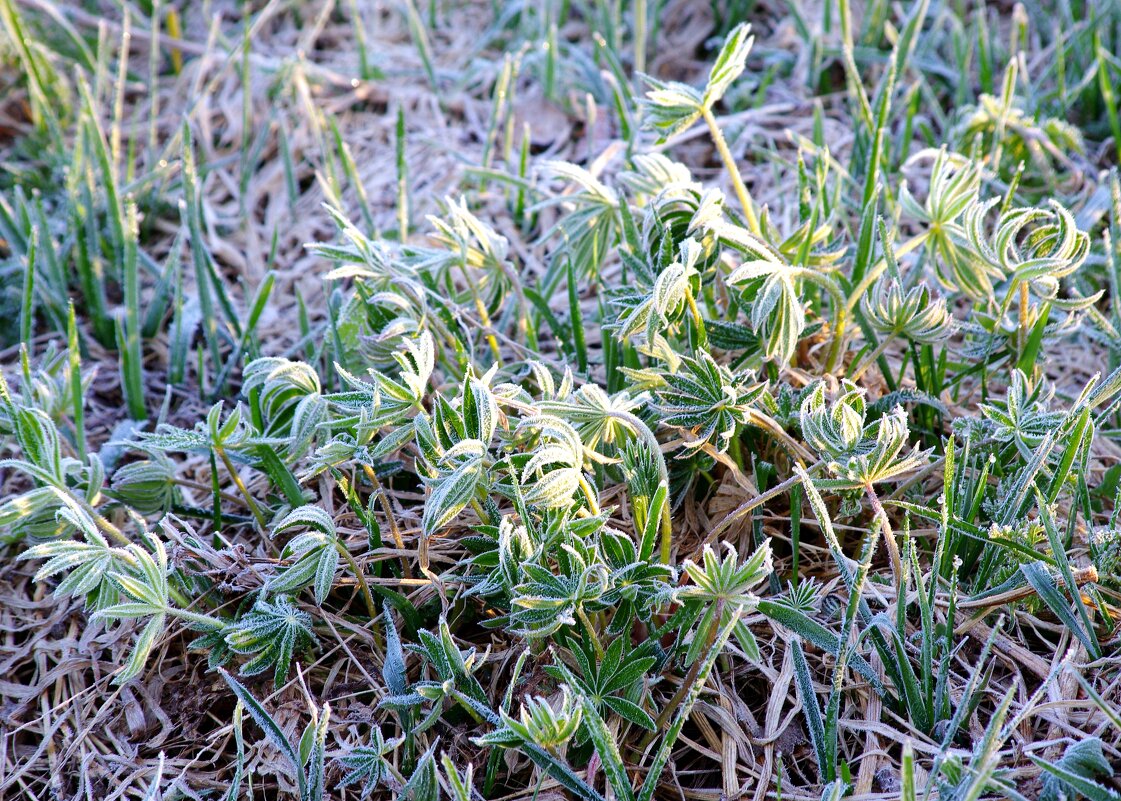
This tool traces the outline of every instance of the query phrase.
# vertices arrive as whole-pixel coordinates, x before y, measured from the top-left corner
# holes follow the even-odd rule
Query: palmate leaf
[[[338,762],[347,772],[339,782],[340,788],[359,783],[363,784],[359,797],[363,799],[370,797],[380,784],[384,783],[393,776],[389,756],[403,740],[399,739],[385,740],[380,727],[372,725],[369,744],[352,747]]]
[[[4,377],[0,374],[0,403],[20,445],[25,461],[41,472],[46,483],[62,486],[65,480],[65,460],[62,454],[61,439],[54,421],[43,410],[16,402]],[[12,467],[19,467],[13,462]]]
[[[528,697],[523,701],[518,719],[501,712],[502,726],[477,740],[481,744],[515,747],[521,744],[528,744],[554,752],[569,742],[575,734],[581,723],[583,712],[580,700],[574,697],[569,687],[562,685],[559,703],[554,707],[545,697]]]
[[[66,573],[52,593],[57,597],[74,596],[89,596],[86,602],[117,596],[117,591],[110,575],[127,569],[133,558],[127,549],[111,546],[84,511],[78,508],[64,507],[58,511],[58,517],[65,520],[82,534],[84,541],[61,539],[39,544],[20,554],[19,559],[47,559],[33,577],[36,582],[44,581],[62,573]]]
[[[741,564],[735,547],[729,543],[723,543],[727,553],[722,561],[710,544],[704,547],[701,565],[687,559],[682,566],[691,583],[676,594],[680,602],[701,601],[710,604],[722,602],[749,610],[754,608],[759,599],[751,590],[773,571],[772,551],[768,538]]]
[[[874,289],[862,298],[861,307],[870,326],[879,333],[890,336],[903,336],[912,341],[927,344],[941,341],[953,333],[955,323],[948,311],[944,299],[932,297],[930,289],[922,283],[906,291],[897,279],[880,280]]]
[[[274,676],[274,684],[278,689],[286,681],[294,654],[305,650],[314,644],[315,638],[311,628],[311,616],[297,608],[290,598],[282,596],[272,601],[258,599],[251,611],[227,628],[224,635],[225,642],[234,653],[254,656],[240,670],[241,675],[249,676],[256,675],[272,668]]]
[[[382,371],[370,369],[371,383],[351,374],[336,364],[336,369],[350,388],[349,391],[325,395],[328,401],[342,408],[363,411],[367,416],[366,424],[374,429],[389,425],[401,425],[413,413],[420,409],[434,367],[435,347],[432,337],[426,330],[415,338],[401,336],[402,350],[395,351],[393,355],[400,368],[397,380]]]
[[[906,414],[899,406],[873,423],[865,425],[867,408],[864,396],[866,391],[846,379],[842,383],[841,392],[830,404],[822,382],[804,397],[800,407],[800,420],[804,439],[826,460],[829,471],[837,478],[817,481],[819,486],[841,489],[848,487],[862,487],[886,481],[913,470],[925,463],[930,451],[920,451],[917,445],[908,450],[909,430]]]
[[[1069,745],[1059,760],[1052,762],[1031,756],[1032,761],[1049,775],[1044,777],[1041,801],[1060,801],[1068,797],[1069,790],[1073,790],[1091,801],[1120,801],[1121,793],[1096,781],[1098,777],[1112,778],[1116,773],[1104,755],[1101,738],[1090,737]]]
[[[650,654],[650,647],[629,648],[624,635],[615,638],[606,649],[601,660],[590,648],[574,637],[565,638],[568,650],[576,663],[579,674],[561,662],[544,668],[546,673],[569,686],[586,702],[590,702],[600,712],[609,709],[631,723],[651,731],[655,729],[653,718],[634,700],[642,701],[647,693],[646,681],[648,672],[658,660]]]
[[[781,364],[790,362],[806,324],[805,311],[790,275],[776,272],[767,276],[751,309],[751,320],[753,328],[762,340],[766,356]]]
[[[141,513],[156,514],[169,510],[178,497],[174,474],[175,466],[164,454],[154,454],[152,458],[134,462],[118,467],[112,474],[112,487],[113,495]]]
[[[464,693],[479,704],[485,704],[487,696],[474,674],[482,667],[483,661],[474,648],[460,650],[452,635],[446,619],[441,616],[435,633],[421,628],[417,633],[418,644],[409,646],[410,650],[420,655],[436,674],[437,682],[419,682],[413,688],[430,701],[440,700],[454,694],[453,689]]]
[[[294,528],[310,528],[332,537],[337,535],[335,524],[333,519],[323,508],[309,504],[294,509],[273,526],[273,537]]]
[[[0,528],[7,528],[32,518],[56,505],[58,501],[57,487],[51,486],[42,486],[11,497],[0,503]],[[23,465],[34,470],[34,466],[20,460],[0,460],[0,469],[20,469]]]
[[[930,252],[938,280],[948,290],[959,291],[976,300],[991,297],[993,290],[993,281],[1001,278],[1001,273],[984,262],[971,247],[959,218],[976,199],[980,188],[981,165],[961,155],[943,150],[924,149],[908,158],[907,165],[934,158],[927,196],[922,204],[915,199],[905,182],[901,190],[901,205],[907,215],[920,221],[927,229],[927,248]]]
[[[158,537],[146,537],[152,547],[151,553],[136,544],[130,544],[126,550],[130,559],[119,569],[107,574],[127,600],[103,607],[94,613],[92,619],[121,620],[151,617],[138,636],[129,659],[124,667],[114,679],[114,683],[123,684],[139,675],[159,636],[163,632],[168,614],[172,609],[170,601],[170,589],[167,578],[168,566],[166,550]]]
[[[758,647],[754,637],[742,622],[742,615],[757,608],[760,599],[750,590],[774,571],[769,538],[741,565],[736,549],[729,543],[724,543],[727,553],[722,561],[710,545],[705,545],[701,565],[687,559],[683,564],[683,570],[692,583],[676,591],[675,598],[686,607],[699,612],[699,620],[694,629],[684,660],[687,665],[695,663],[716,633],[733,620],[733,630],[747,658],[758,658]]]
[[[476,269],[493,268],[506,260],[509,249],[509,241],[492,227],[469,210],[466,196],[461,196],[458,201],[446,197],[444,203],[446,217],[442,219],[430,214],[427,218],[436,230],[432,237],[446,249],[441,251],[429,250],[416,262],[427,269],[444,270],[453,265]]]
[[[582,475],[578,468],[562,467],[558,469],[552,469],[542,475],[527,482],[524,497],[526,503],[548,509],[561,509],[570,506],[574,495],[579,489]]]
[[[644,76],[645,83],[650,87],[643,102],[643,121],[646,126],[658,132],[658,140],[659,144],[691,127],[702,116],[704,99],[701,93],[689,85],[672,81],[662,81],[650,76]]]
[[[522,569],[526,580],[512,589],[510,622],[528,636],[544,637],[554,633],[566,625],[574,625],[576,614],[587,605],[597,602],[609,587],[609,572],[603,564],[589,564],[570,546],[564,544],[562,548],[568,557],[565,572],[557,574],[538,564],[526,563]]]
[[[219,401],[210,408],[204,421],[200,421],[190,430],[164,423],[158,424],[154,432],[138,432],[139,441],[130,444],[146,452],[187,452],[207,455],[217,448],[221,448],[237,461],[246,462],[255,460],[247,454],[258,445],[284,444],[263,436],[257,431],[241,403],[237,403],[231,412],[223,420],[224,401]]]
[[[128,571],[110,572],[110,577],[130,600],[101,610],[94,616],[106,619],[122,619],[162,613],[168,610],[170,590],[167,578],[168,566],[166,550],[158,537],[150,537],[151,553],[134,543],[126,548],[131,557]]]
[[[339,554],[332,539],[319,533],[308,533],[296,537],[287,545],[282,553],[282,558],[293,559],[292,563],[266,582],[266,590],[275,593],[293,593],[309,585],[313,586],[314,594],[317,603],[322,604],[332,588],[334,574],[338,566]]]
[[[753,373],[733,375],[729,369],[716,363],[710,355],[702,351],[696,358],[684,357],[681,372],[663,374],[665,386],[657,390],[655,408],[664,415],[662,422],[666,425],[698,430],[696,437],[684,446],[687,453],[709,442],[722,452],[726,450],[738,426],[749,422],[751,405],[764,391],[766,383],[752,383]]]
[[[289,438],[284,450],[292,458],[302,455],[316,435],[319,425],[326,421],[328,405],[322,395],[318,374],[310,365],[276,357],[266,357],[254,360],[244,368],[242,392],[260,412],[263,434],[268,437],[280,439]]]
[[[595,271],[609,250],[618,230],[620,209],[626,206],[617,192],[583,168],[567,162],[550,160],[539,164],[545,177],[558,176],[572,186],[572,190],[546,198],[530,209],[536,211],[549,207],[562,206],[565,213],[558,215],[556,223],[544,234],[544,238],[560,237],[571,246],[572,264],[585,265],[587,270]],[[550,278],[560,275],[560,271],[554,271]],[[548,281],[546,287],[553,283]]]
[[[1015,285],[1022,281],[1033,282],[1045,278],[1056,280],[1072,274],[1084,263],[1089,251],[1089,236],[1078,229],[1072,214],[1054,199],[1049,202],[1050,209],[1023,207],[1003,211],[997,221],[996,229],[990,237],[985,234],[985,219],[988,212],[1001,201],[997,199],[972,203],[965,212],[964,227],[977,254],[994,270],[1005,276]]]
[[[585,450],[579,434],[572,425],[556,416],[543,414],[524,419],[518,426],[517,433],[529,432],[536,436],[538,444],[521,471],[521,481],[525,503],[549,509],[561,509],[569,506],[583,479],[582,468]]]
[[[462,383],[460,399],[460,411],[463,419],[465,433],[468,438],[476,439],[486,444],[490,444],[498,424],[500,416],[498,401],[490,385],[497,369],[497,364],[482,377],[476,376],[474,369],[469,370]]]
[[[644,114],[643,121],[646,126],[659,132],[659,144],[686,130],[694,124],[706,110],[711,109],[724,95],[730,86],[743,72],[747,56],[753,42],[748,24],[740,24],[728,35],[710,72],[706,86],[703,92],[685,84],[669,81],[662,81],[649,76],[642,76],[649,87],[643,102]]]
[[[796,271],[778,251],[746,229],[717,219],[709,227],[713,234],[726,244],[749,257],[729,274],[727,281],[730,286],[753,285],[759,278],[763,279],[750,304],[750,317],[753,329],[763,343],[766,356],[782,364],[789,361],[806,326],[805,310],[795,284]]]

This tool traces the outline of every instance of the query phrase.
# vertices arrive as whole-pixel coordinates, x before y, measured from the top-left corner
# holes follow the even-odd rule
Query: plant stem
[[[664,728],[667,722],[689,693],[702,667],[707,660],[699,657],[690,668],[678,690],[664,708],[655,721],[655,726],[653,731],[646,733],[640,748],[645,749],[656,735]],[[705,646],[701,649],[700,654],[707,654],[712,648],[717,636],[723,614],[724,601],[717,601],[717,608],[715,616],[706,638]]]
[[[705,108],[701,113],[707,125],[714,144],[732,180],[732,184],[744,213],[750,231],[757,236],[762,236],[762,230],[755,212],[754,204],[743,180],[742,176],[716,119],[709,108]]]
[[[756,508],[801,483],[802,479],[801,475],[795,474],[757,497],[743,504],[727,516],[714,528],[710,531],[693,556],[695,558],[703,546],[711,543],[732,524]],[[819,461],[806,470],[806,475],[811,475],[822,463]]]
[[[176,485],[196,490],[210,494],[212,491],[211,487],[186,479],[176,477],[171,480]],[[219,491],[218,495],[221,499],[233,504],[238,505],[243,503],[242,499],[235,495]]]
[[[248,507],[256,520],[262,533],[268,527],[263,515],[225,451],[222,445],[214,444],[214,451],[219,456],[235,484],[244,498]]]
[[[370,465],[363,464],[362,467],[367,477],[377,494],[388,523],[396,548],[401,551],[405,550],[403,539],[390,505],[387,494],[379,481],[375,472]],[[411,571],[407,561],[403,557],[401,561],[404,578],[411,578]]]
[[[635,74],[646,72],[647,27],[647,0],[635,0],[634,5],[634,70]]]
[[[791,269],[795,277],[803,278],[824,288],[829,295],[833,306],[833,337],[831,347],[826,362],[826,371],[831,373],[835,370],[841,355],[845,329],[848,313],[846,299],[837,282],[829,275],[804,267],[795,267]]]
[[[696,328],[698,339],[698,344],[701,348],[707,345],[707,332],[705,327],[703,318],[691,290],[687,290],[685,294],[688,306]]]
[[[737,606],[725,624],[713,627],[718,630],[707,653],[698,658],[699,668],[687,695],[681,703],[681,708],[676,718],[667,731],[651,764],[641,789],[635,801],[651,801],[652,797],[669,759],[670,753],[706,682],[717,660],[733,632],[742,612],[742,607]],[[721,619],[721,613],[717,613],[716,620]]]
[[[748,422],[767,431],[786,447],[796,461],[809,463],[813,461],[813,455],[795,439],[776,421],[767,414],[756,409],[750,409]]]
[[[120,545],[127,546],[132,542],[122,532],[106,518],[94,509],[88,504],[83,504],[88,514],[89,513],[97,527],[107,534]]]
[[[825,367],[826,372],[833,373],[843,359],[843,348],[845,328],[847,324],[847,312],[843,306],[835,312],[833,330],[833,336]]]
[[[347,563],[350,568],[355,575],[360,589],[364,598],[368,613],[371,620],[378,616],[378,611],[367,582],[363,570],[343,543],[336,537],[334,541],[337,550]]]
[[[902,575],[902,563],[898,544],[895,540],[891,526],[886,513],[871,483],[864,485],[865,492],[872,505],[874,516],[879,522],[889,554],[895,583],[897,587],[901,587]]]
[[[877,346],[874,350],[865,357],[858,365],[853,368],[850,378],[853,382],[857,381],[860,377],[883,353],[894,338],[894,336],[886,336]]]

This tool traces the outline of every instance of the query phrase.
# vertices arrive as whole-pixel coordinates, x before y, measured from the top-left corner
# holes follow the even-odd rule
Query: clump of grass
[[[1111,660],[1117,656],[1119,487],[1113,460],[1121,397],[1116,338],[1121,190],[1104,142],[1092,166],[1080,153],[1117,124],[1108,48],[1119,20],[1093,34],[1081,18],[1056,40],[1030,33],[1024,13],[994,30],[989,14],[871,4],[857,25],[847,3],[826,10],[820,29],[796,20],[808,54],[795,85],[807,96],[843,88],[785,146],[757,144],[751,121],[780,70],[762,32],[723,20],[703,85],[647,75],[666,9],[601,3],[498,8],[482,44],[519,42],[518,53],[463,79],[441,61],[442,8],[401,7],[401,34],[415,45],[414,79],[440,108],[457,88],[478,94],[479,167],[421,223],[409,111],[389,106],[384,223],[340,118],[315,109],[306,64],[285,65],[322,160],[317,186],[334,230],[305,245],[328,289],[286,305],[278,231],[257,277],[232,276],[206,192],[215,143],[188,117],[160,141],[154,101],[141,136],[163,159],[142,162],[124,117],[135,19],[124,17],[119,44],[103,32],[94,50],[76,33],[52,51],[11,1],[0,12],[29,102],[28,135],[51,153],[2,189],[0,229],[20,289],[18,359],[0,376],[1,524],[10,571],[86,621],[109,655],[107,678],[132,698],[162,674],[232,735],[201,771],[195,730],[190,765],[168,781],[163,750],[141,791],[155,798],[171,784],[236,800],[257,787],[306,799],[383,795],[427,801],[535,795],[545,787],[588,801],[646,801],[662,795],[1029,797],[1116,797],[1112,764],[1121,740]],[[535,163],[530,132],[515,148],[517,98],[537,80],[547,101],[579,85],[588,140]],[[253,36],[276,9],[241,16],[234,56],[244,131],[229,153],[242,223],[256,213],[243,200],[272,140],[252,137]],[[354,3],[346,24],[358,47],[353,91],[390,79]],[[286,122],[278,123],[274,154],[289,213],[302,192]],[[151,4],[148,40],[181,36],[179,13]],[[269,771],[256,774],[245,744],[260,729],[269,741]],[[599,156],[594,131],[599,112],[620,138]],[[150,81],[186,66],[146,52]],[[589,52],[561,33],[585,23],[599,35]],[[26,786],[41,748],[0,789]],[[931,66],[948,50],[957,54],[958,76]],[[120,379],[107,390],[93,381],[102,361]],[[1058,122],[1076,105],[1098,121]],[[1065,70],[1075,63],[1087,77],[1075,92]]]

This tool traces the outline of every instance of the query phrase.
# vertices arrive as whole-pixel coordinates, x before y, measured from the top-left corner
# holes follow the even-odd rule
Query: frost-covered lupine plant
[[[734,677],[758,673],[798,698],[787,717],[806,734],[789,781],[836,799],[866,779],[854,773],[854,732],[840,723],[873,704],[904,722],[923,750],[904,745],[899,786],[914,799],[919,775],[938,798],[1023,797],[1015,788],[1026,763],[1045,775],[1043,792],[1115,799],[1101,738],[1072,741],[1056,759],[1022,758],[1007,744],[1063,669],[1116,655],[1117,571],[1121,550],[1116,498],[1104,498],[1087,471],[1098,429],[1115,425],[1121,372],[1089,381],[1075,398],[1057,399],[1043,360],[1098,317],[1102,292],[1083,294],[1075,281],[1096,245],[1059,201],[1030,202],[1002,177],[1006,160],[1031,152],[1041,124],[1055,147],[1066,129],[1013,111],[1013,78],[960,121],[961,148],[892,153],[915,183],[895,183],[883,172],[895,86],[915,30],[904,31],[874,98],[863,98],[863,148],[843,176],[825,148],[799,156],[795,209],[759,208],[749,192],[716,110],[744,70],[753,39],[742,25],[730,32],[703,88],[649,78],[642,118],[663,142],[704,121],[736,200],[660,151],[637,149],[605,176],[568,162],[543,165],[520,224],[556,219],[536,234],[544,261],[540,275],[468,198],[448,200],[425,245],[372,237],[334,209],[341,241],[309,246],[335,268],[326,276],[338,299],[316,364],[278,355],[248,361],[236,400],[218,403],[192,428],[161,423],[89,452],[79,423],[86,386],[75,343],[33,372],[26,358],[17,391],[0,382],[0,427],[13,454],[0,467],[26,476],[25,489],[0,503],[0,524],[56,595],[81,600],[95,625],[128,627],[136,633],[114,680],[126,684],[156,670],[157,646],[183,633],[234,695],[238,760],[227,797],[238,798],[245,770],[242,719],[246,710],[286,761],[286,782],[303,799],[331,798],[330,778],[361,796],[467,800],[529,791],[547,781],[587,801],[648,801],[680,780],[668,767],[686,738],[708,737],[698,711],[736,692]],[[344,731],[331,728],[331,707],[307,694],[310,723],[294,742],[260,700],[339,658],[337,621],[372,632],[377,651],[361,662],[372,713]],[[1025,609],[1072,652],[1035,686],[990,691],[1007,620]],[[682,513],[731,485],[743,502],[697,524]],[[811,519],[828,564],[828,584],[800,574]],[[180,478],[174,466],[188,454],[210,466],[210,487]],[[246,565],[232,532],[256,541],[268,556]]]

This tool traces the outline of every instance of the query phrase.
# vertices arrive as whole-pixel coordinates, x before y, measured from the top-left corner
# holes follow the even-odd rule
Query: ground
[[[291,797],[305,776],[242,710],[212,658],[234,634],[196,649],[184,608],[243,631],[258,599],[293,598],[283,620],[314,619],[315,646],[297,648],[290,673],[240,676],[292,744],[306,733],[308,782],[322,757],[328,798],[358,798],[359,789],[339,786],[355,746],[409,734],[375,795],[423,798],[424,750],[474,772],[484,798],[581,795],[514,746],[488,763],[495,721],[449,696],[428,730],[392,704],[395,632],[404,638],[408,687],[478,687],[492,716],[547,696],[556,715],[578,643],[603,666],[600,637],[658,649],[633,697],[664,733],[683,702],[686,714],[655,791],[663,798],[819,798],[837,778],[854,798],[905,797],[907,779],[949,797],[1046,796],[1042,761],[1063,765],[1079,742],[1120,765],[1117,550],[1116,505],[1121,458],[1115,379],[1098,402],[1082,390],[1117,367],[1118,293],[1117,103],[1112,93],[1121,16],[1111,5],[854,4],[847,34],[848,3],[650,2],[646,53],[636,51],[636,3],[151,2],[117,3],[0,0],[0,366],[11,393],[0,426],[0,798]],[[670,472],[673,540],[659,602],[618,632],[620,602],[589,605],[559,631],[530,635],[516,613],[547,592],[525,575],[490,596],[464,592],[504,570],[494,542],[514,519],[548,528],[551,500],[525,502],[550,470],[515,491],[504,485],[542,445],[540,414],[566,417],[581,443],[568,527],[598,516],[640,543],[649,506],[624,443],[650,430]],[[705,233],[703,258],[685,301],[661,309],[668,348],[714,370],[716,394],[700,405],[732,433],[723,439],[674,407],[673,379],[689,367],[657,350],[648,324],[621,338],[610,292],[642,285],[622,219],[592,251],[580,249],[592,222],[564,227],[596,192],[628,191],[638,215],[657,205],[635,182],[637,155],[677,160],[702,190],[721,189],[728,225],[753,227],[737,190],[745,189],[769,246],[712,256],[720,235]],[[1046,239],[1050,272],[1030,286],[1002,267],[989,277],[1010,293],[995,334],[968,328],[999,307],[968,292],[903,191],[926,200],[939,146],[976,159],[978,193],[1071,216],[1071,252]],[[730,271],[770,257],[859,286],[858,271],[889,260],[888,233],[910,283],[928,284],[956,321],[939,340],[900,329],[877,341],[857,291],[846,340],[829,294],[796,277],[808,323],[785,354],[764,342],[783,309],[753,319],[758,286],[739,297]],[[78,537],[66,503],[94,530],[147,553],[153,531],[171,564],[170,615],[134,679],[118,683],[145,620],[110,624],[91,616],[112,604],[64,592],[27,548]],[[429,391],[365,442],[431,415],[442,438],[437,394],[455,417],[494,396],[498,446],[479,433],[494,480],[432,531],[427,509],[462,468],[449,441],[429,460],[420,428],[397,452],[354,452],[363,428],[337,393],[367,366],[400,382],[415,367]],[[756,37],[746,70],[712,107],[742,187],[703,121],[662,141],[642,123],[643,72],[699,87],[741,21]],[[740,560],[771,547],[774,564],[711,608],[745,623],[701,673],[719,629],[672,618],[704,584],[689,568],[719,538]],[[246,365],[269,357],[309,363],[321,425],[301,450],[294,445],[292,387],[276,390],[273,422]],[[274,590],[297,558],[284,523],[301,497],[328,521],[292,523],[337,542],[344,561],[319,585]],[[61,482],[79,501],[28,506],[43,478],[15,463],[31,450],[16,408],[47,418],[73,468]],[[565,367],[643,419],[588,422],[588,396],[551,394],[528,365],[534,359],[561,384]],[[240,400],[247,411],[221,446],[142,439],[162,424],[190,431],[221,400],[223,421]],[[887,431],[898,402],[903,430],[891,479],[841,484]],[[582,733],[556,749],[595,793],[608,793],[611,760]],[[658,743],[612,706],[627,780],[642,782]],[[483,667],[445,677],[416,630],[441,631]],[[349,237],[331,208],[352,222],[360,273],[321,248]],[[645,261],[667,272],[652,219],[639,216]],[[544,535],[534,559],[560,575],[571,558]],[[830,450],[832,437],[859,403],[858,445]],[[437,342],[431,383],[416,354],[391,359],[424,340]],[[347,458],[328,464],[326,431],[349,435]],[[866,265],[854,266],[877,213],[886,218]],[[825,718],[835,739],[828,768],[813,724]],[[1118,780],[1086,768],[1086,780],[1112,799]],[[859,364],[866,403],[843,398]],[[452,767],[439,766],[441,792],[456,799]],[[143,487],[126,479],[134,464],[157,471]],[[109,479],[94,482],[86,453],[97,453]],[[73,359],[80,354],[81,402],[74,408]],[[898,43],[921,10],[913,51]],[[308,720],[328,720],[316,752]],[[259,443],[280,452],[279,467],[263,460]],[[425,314],[410,307],[415,275]],[[586,169],[575,180],[556,161]]]

